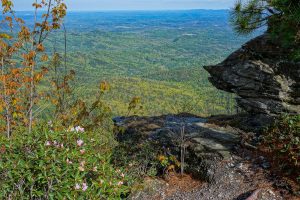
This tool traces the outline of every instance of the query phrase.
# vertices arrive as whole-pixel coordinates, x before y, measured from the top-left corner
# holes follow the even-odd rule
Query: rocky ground
[[[247,142],[247,137],[255,137],[254,133],[245,133],[239,129],[228,126],[214,124],[212,120],[202,118],[190,115],[169,115],[157,117],[142,117],[116,118],[115,121],[117,126],[126,131],[121,134],[130,137],[121,137],[121,141],[137,135],[144,138],[143,140],[155,141],[161,146],[168,149],[180,159],[182,159],[180,150],[185,149],[184,160],[186,174],[182,176],[173,172],[169,173],[163,178],[152,178],[146,177],[143,183],[130,195],[129,199],[169,199],[188,200],[199,199],[204,200],[208,199],[217,200],[266,200],[299,199],[291,193],[297,194],[287,180],[273,174],[270,170],[271,166],[267,159],[257,153],[255,145]]]

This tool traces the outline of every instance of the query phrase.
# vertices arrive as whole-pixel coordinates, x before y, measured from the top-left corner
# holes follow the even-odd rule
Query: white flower
[[[46,141],[45,146],[51,146],[51,142],[50,141]]]
[[[97,167],[93,167],[93,171],[96,172],[97,172]]]
[[[83,172],[85,170],[84,167],[80,166],[78,167],[79,171]]]
[[[81,161],[80,164],[80,166],[84,166],[86,162],[85,161]]]
[[[83,145],[84,143],[84,141],[80,139],[78,141],[77,139],[77,144],[79,147]]]
[[[79,126],[77,126],[76,128],[75,126],[75,131],[78,132],[84,132],[84,128]]]
[[[72,161],[67,158],[66,162],[68,163],[66,164],[72,164]]]
[[[81,133],[79,132],[83,133],[85,131],[83,127],[79,126],[75,127],[73,127],[69,129],[68,128],[68,132],[72,132]]]
[[[88,187],[86,183],[83,183],[82,186],[82,190],[85,191],[89,188]]]
[[[81,188],[80,184],[76,183],[75,188],[77,190],[79,190]]]
[[[50,119],[50,122],[49,120],[47,124],[51,127],[53,127],[53,123]]]
[[[85,153],[85,149],[83,149],[79,151],[81,152],[79,153],[84,154]]]
[[[123,185],[123,182],[121,181],[119,181],[117,185],[119,186]]]
[[[79,171],[84,171],[85,169],[84,170],[85,165],[85,161],[81,161],[80,164],[79,168],[78,166]]]
[[[121,177],[123,177],[124,179],[125,175],[124,173],[123,173],[121,173]]]

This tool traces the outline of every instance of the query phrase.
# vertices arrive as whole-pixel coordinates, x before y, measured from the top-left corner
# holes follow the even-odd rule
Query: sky
[[[94,11],[99,10],[97,11],[106,10],[174,10],[197,9],[228,9],[232,7],[235,1],[236,0],[65,0],[69,11]],[[31,7],[33,0],[14,0],[15,10],[31,10]]]

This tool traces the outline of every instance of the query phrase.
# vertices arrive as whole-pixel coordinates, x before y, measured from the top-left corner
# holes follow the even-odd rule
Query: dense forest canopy
[[[64,20],[66,30],[67,54],[67,68],[75,70],[77,80],[74,86],[77,96],[93,97],[99,82],[105,80],[111,84],[111,89],[106,98],[113,110],[115,116],[123,115],[127,113],[128,104],[134,96],[142,96],[143,108],[139,114],[148,115],[156,115],[166,113],[191,112],[196,114],[207,115],[235,112],[234,96],[214,88],[207,79],[208,74],[201,66],[219,63],[248,40],[261,33],[260,31],[248,36],[237,36],[228,22],[229,14],[228,10],[189,10],[187,11],[166,11],[102,12],[69,12]],[[62,59],[64,55],[64,28],[51,33],[45,42],[46,49],[50,56],[54,52],[60,53]],[[16,12],[17,16],[22,17],[30,27],[34,21],[33,12]],[[41,89],[48,90],[47,85]],[[60,70],[65,71],[62,64]]]
[[[68,58],[68,67],[76,70],[78,81],[76,87],[79,95],[91,97],[99,80],[107,80],[111,85],[111,90],[107,96],[107,100],[111,106],[116,117],[127,113],[128,102],[135,96],[142,97],[143,110],[138,114],[145,115],[157,115],[165,113],[190,112],[203,115],[226,113],[235,111],[233,96],[222,91],[216,89],[207,81],[208,74],[201,66],[219,63],[248,40],[262,32],[257,32],[247,36],[237,36],[228,22],[229,12],[225,10],[191,10],[187,11],[156,11],[106,12],[69,12],[65,20],[65,25],[67,30]],[[53,33],[47,43],[51,52],[54,48],[59,52],[63,52],[63,31]],[[26,13],[19,13],[29,20],[31,16]]]

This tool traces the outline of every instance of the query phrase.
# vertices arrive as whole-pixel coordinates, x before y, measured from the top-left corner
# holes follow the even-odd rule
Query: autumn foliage
[[[30,133],[35,122],[34,110],[42,95],[38,93],[36,88],[48,71],[45,63],[48,61],[48,56],[45,52],[44,42],[50,32],[60,28],[62,21],[66,14],[66,6],[62,0],[47,0],[35,1],[32,5],[34,8],[34,25],[29,27],[23,19],[17,17],[13,9],[13,2],[10,0],[1,0],[2,12],[2,17],[0,33],[0,64],[1,68],[0,83],[1,90],[0,97],[1,125],[0,127],[1,131],[6,131],[8,137],[10,137],[13,131],[21,124],[27,127]],[[41,12],[43,13],[41,17],[37,14]]]

